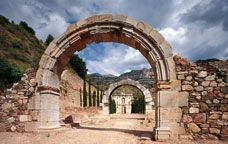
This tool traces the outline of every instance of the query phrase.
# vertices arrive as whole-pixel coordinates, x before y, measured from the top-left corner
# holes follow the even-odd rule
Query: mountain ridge
[[[144,69],[136,70],[131,70],[130,72],[126,72],[120,75],[121,76],[116,76],[108,74],[102,75],[104,74],[97,73],[93,73],[88,75],[92,82],[96,83],[98,85],[102,85],[106,86],[112,83],[114,83],[120,81],[124,79],[131,79],[139,82],[146,87],[150,87],[154,82],[154,74],[152,70],[153,69],[142,68]]]

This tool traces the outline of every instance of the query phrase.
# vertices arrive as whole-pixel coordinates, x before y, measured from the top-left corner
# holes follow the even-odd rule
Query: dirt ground
[[[4,132],[0,133],[0,144],[228,144],[228,142],[218,141],[204,141],[182,140],[176,140],[165,142],[157,142],[153,141],[148,137],[152,136],[152,131],[153,125],[147,125],[143,124],[143,116],[137,115],[139,116],[130,117],[114,115],[110,120],[99,122],[93,121],[86,123],[80,124],[80,127],[74,128],[69,128],[65,127],[51,132],[46,131],[41,133],[18,133]]]

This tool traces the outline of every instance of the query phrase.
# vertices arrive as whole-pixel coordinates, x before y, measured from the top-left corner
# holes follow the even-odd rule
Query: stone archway
[[[163,36],[150,26],[142,22],[131,19],[123,15],[114,15],[107,14],[103,15],[99,15],[93,16],[70,25],[64,33],[59,37],[52,41],[42,56],[36,76],[37,86],[35,95],[29,102],[29,107],[30,113],[34,113],[38,118],[38,120],[29,124],[34,127],[35,130],[40,129],[60,128],[59,119],[59,79],[64,67],[68,62],[72,54],[76,51],[80,51],[85,48],[87,44],[94,42],[96,43],[103,42],[115,42],[127,45],[140,51],[142,55],[146,58],[153,69],[156,78],[157,86],[156,115],[156,139],[167,139],[179,132],[176,129],[178,122],[170,118],[169,113],[177,113],[177,116],[181,115],[178,108],[177,99],[179,84],[176,80],[175,67],[171,46],[163,37]]]
[[[109,115],[109,98],[113,92],[114,91],[118,88],[122,86],[127,85],[133,86],[139,89],[143,94],[145,98],[145,105],[146,103],[145,108],[146,106],[145,111],[145,113],[151,112],[152,110],[152,97],[150,91],[147,89],[142,85],[138,82],[130,79],[126,79],[109,85],[108,89],[105,91],[103,96],[102,103],[103,105],[102,106],[103,114],[105,115]]]

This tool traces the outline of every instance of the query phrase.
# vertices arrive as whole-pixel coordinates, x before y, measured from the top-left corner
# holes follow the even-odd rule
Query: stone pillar
[[[60,97],[59,91],[58,91],[51,89],[44,89],[46,90],[42,90],[39,92],[40,96],[40,127],[39,125],[38,129],[47,129],[58,128],[60,127],[59,118],[59,95]]]
[[[103,115],[107,115],[105,116],[109,115],[109,102],[108,98],[104,95],[103,96],[102,103],[102,107]]]
[[[39,86],[37,89],[35,96],[34,96],[29,100],[28,107],[29,112],[32,118],[32,121],[28,122],[25,123],[25,131],[38,131],[44,129],[49,129],[58,128],[60,127],[59,118],[59,91],[57,88],[53,88],[45,86]]]
[[[161,91],[158,91],[156,107],[156,121],[155,136],[155,140],[165,140],[170,139],[171,136],[177,132],[174,132],[176,125],[177,127],[176,117],[177,117],[181,116],[181,113],[178,113],[178,116],[177,116],[176,112],[178,108],[178,100],[177,102],[178,91],[163,90],[159,90]]]

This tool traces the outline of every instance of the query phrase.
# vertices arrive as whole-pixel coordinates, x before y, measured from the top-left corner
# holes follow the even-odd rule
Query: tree
[[[113,100],[110,96],[109,101],[109,110],[110,114],[116,113],[116,105],[115,100]]]
[[[103,95],[103,90],[101,90],[100,95],[100,103],[102,103]]]
[[[70,62],[69,62],[72,68],[80,77],[84,79],[86,77],[87,73],[86,63],[77,55],[73,55],[70,60]]]
[[[99,86],[97,89],[97,100],[96,98],[97,102],[97,107],[101,106],[100,105],[100,103],[99,96],[100,98],[99,93]]]
[[[93,94],[93,105],[95,108],[96,104],[96,91],[94,89]]]
[[[80,87],[80,106],[82,106],[82,101],[83,103],[82,98],[82,91]]]
[[[6,89],[7,88],[11,87],[13,83],[19,81],[21,79],[22,75],[21,71],[14,65],[10,64],[9,62],[5,60],[0,58],[0,91],[2,91]]]
[[[45,41],[45,45],[48,46],[54,39],[54,37],[50,34],[49,34],[46,39]]]
[[[92,101],[91,88],[91,80],[89,78],[89,107],[93,106],[92,105]]]
[[[145,111],[145,102],[144,97],[140,97],[140,98],[134,100],[132,104],[132,113],[144,113]]]
[[[9,24],[10,22],[8,21],[10,20],[5,17],[1,15],[0,16],[0,25],[3,25],[4,26]]]
[[[86,78],[84,76],[83,83],[83,107],[87,107],[87,97],[86,84]]]
[[[30,27],[28,25],[25,21],[22,21],[18,24],[22,27],[28,32],[34,35],[35,35],[35,31]]]

